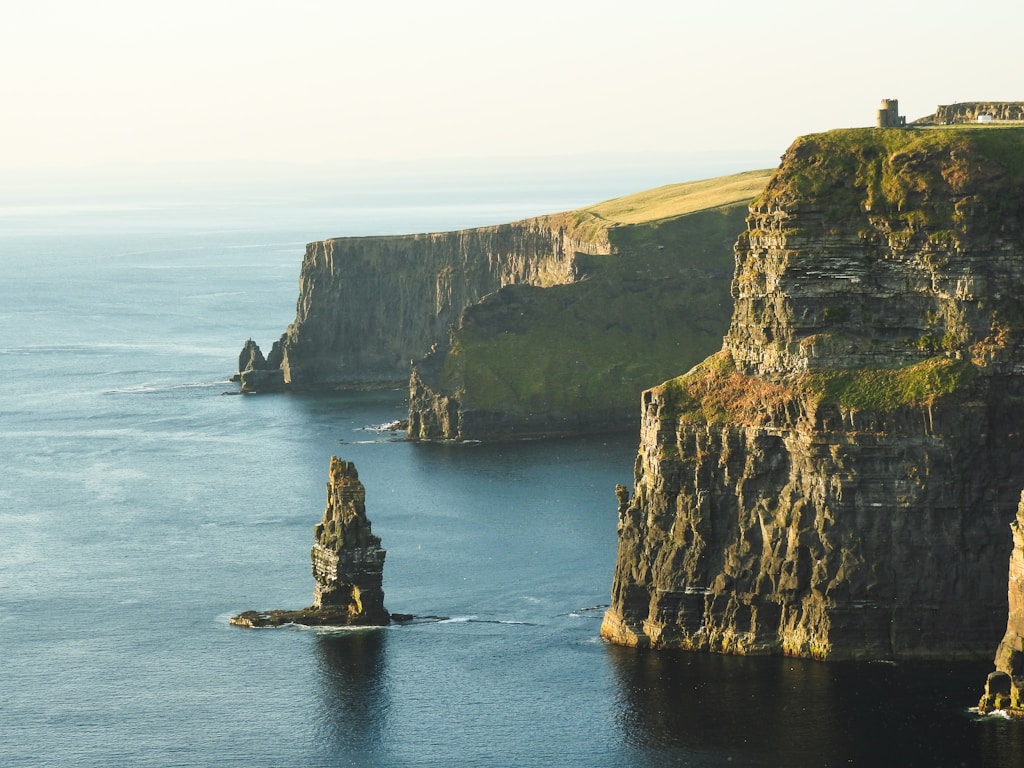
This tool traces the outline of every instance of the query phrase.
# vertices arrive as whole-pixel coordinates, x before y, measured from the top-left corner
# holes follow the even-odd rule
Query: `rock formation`
[[[933,115],[914,121],[917,125],[946,125],[972,123],[977,123],[980,117],[988,118],[997,122],[1017,122],[1024,121],[1024,102],[993,102],[964,102],[948,105],[939,105]]]
[[[282,357],[280,345],[276,341],[270,354],[269,359],[265,359],[258,345],[251,338],[246,341],[239,356],[238,371],[231,379],[240,383],[242,392],[262,392],[279,391],[284,389],[285,384],[283,372],[280,367]]]
[[[796,140],[762,196],[751,205],[747,231],[737,242],[733,319],[722,350],[686,374],[643,393],[641,437],[632,496],[620,490],[618,560],[602,635],[617,643],[744,654],[786,654],[818,658],[982,658],[998,641],[1006,611],[1007,532],[1022,485],[1024,389],[1024,129],[838,130]]]
[[[365,513],[365,490],[352,463],[331,457],[327,502],[322,521],[314,527],[315,542],[311,552],[312,570],[315,581],[314,602],[310,607],[297,611],[279,610],[264,612],[250,611],[231,618],[231,624],[253,627],[277,626],[288,623],[317,626],[328,625],[387,625],[391,618],[383,603],[382,575],[386,552],[380,545],[380,539],[372,533],[370,522]]]
[[[996,670],[990,674],[986,682],[985,692],[979,704],[979,710],[983,712],[1002,710],[1017,718],[1024,718],[1024,495],[1022,495],[1015,522],[1011,525],[1014,548],[1010,558],[1008,595],[1009,609],[1006,632],[995,656]]]

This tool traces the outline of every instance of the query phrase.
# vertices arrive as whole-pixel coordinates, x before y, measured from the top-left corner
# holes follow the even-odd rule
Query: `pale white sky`
[[[980,99],[1024,100],[1023,4],[1019,0],[838,2],[801,0],[708,2],[699,10],[680,0],[522,0],[503,4],[464,0],[345,2],[338,0],[183,0],[159,5],[137,0],[5,0],[0,7],[0,170],[176,163],[281,167],[452,158],[519,157],[611,152],[691,152],[769,149],[781,153],[798,134],[870,123],[882,97],[897,97],[910,120],[931,113],[938,103]]]

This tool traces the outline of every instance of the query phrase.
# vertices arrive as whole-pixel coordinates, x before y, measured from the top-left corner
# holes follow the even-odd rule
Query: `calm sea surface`
[[[1024,725],[971,714],[991,664],[852,665],[643,652],[608,646],[597,637],[615,557],[616,483],[630,484],[636,436],[481,445],[414,445],[376,427],[404,416],[403,392],[242,397],[225,381],[249,335],[268,347],[293,317],[303,242],[332,235],[445,229],[506,221],[601,198],[526,199],[490,191],[491,200],[468,194],[431,205],[311,206],[294,202],[30,206],[0,211],[0,372],[0,764],[14,766],[1018,766],[1024,765]],[[359,631],[245,630],[228,626],[227,617],[244,609],[301,608],[313,599],[308,554],[325,502],[324,486],[331,454],[354,461],[367,490],[367,511],[387,551],[385,602],[390,611],[447,616],[447,621]]]

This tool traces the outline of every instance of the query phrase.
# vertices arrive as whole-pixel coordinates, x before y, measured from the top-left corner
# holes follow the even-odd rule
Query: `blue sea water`
[[[468,190],[435,202],[310,205],[308,201],[118,202],[9,206],[0,215],[2,288],[0,362],[0,764],[14,766],[1013,766],[1024,765],[1024,725],[971,714],[991,664],[851,664],[645,652],[606,645],[597,636],[615,562],[616,483],[631,484],[636,435],[474,445],[411,444],[378,427],[405,415],[403,391],[243,397],[226,381],[244,339],[272,342],[293,317],[303,242],[333,235],[446,229],[504,221],[593,201],[583,189],[550,198]],[[227,617],[244,609],[301,608],[313,599],[308,554],[324,502],[329,456],[354,460],[367,490],[367,511],[387,551],[385,602],[390,611],[449,617],[443,621],[355,631],[245,630],[228,626]]]

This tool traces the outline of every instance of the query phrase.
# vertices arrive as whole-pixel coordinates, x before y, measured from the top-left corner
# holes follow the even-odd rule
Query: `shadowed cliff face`
[[[520,283],[548,285],[573,281],[576,253],[608,253],[608,244],[602,233],[576,230],[579,223],[564,215],[536,218],[512,224],[445,233],[384,237],[342,238],[308,244],[302,268],[296,318],[282,337],[284,382],[296,387],[371,386],[387,383],[406,383],[411,359],[424,355],[437,341],[443,341],[464,308],[505,285]]]
[[[717,348],[728,325],[731,304],[728,293],[732,264],[732,242],[742,229],[746,211],[745,203],[720,207],[654,223],[612,227],[608,232],[612,255],[576,259],[581,281],[544,288],[519,285],[506,287],[465,310],[448,343],[414,365],[410,385],[409,434],[415,438],[480,439],[545,436],[636,429],[638,422],[637,401],[642,390],[678,370],[679,364],[692,365]]]
[[[826,658],[977,658],[990,656],[1005,626],[1010,523],[1024,479],[1024,443],[1018,430],[1024,411],[1021,293],[1024,277],[1024,130],[854,130],[804,137],[793,144],[763,195],[751,206],[747,232],[737,241],[733,319],[722,351],[688,373],[645,393],[634,493],[620,492],[619,555],[603,635],[617,643],[735,653],[771,653]]]

